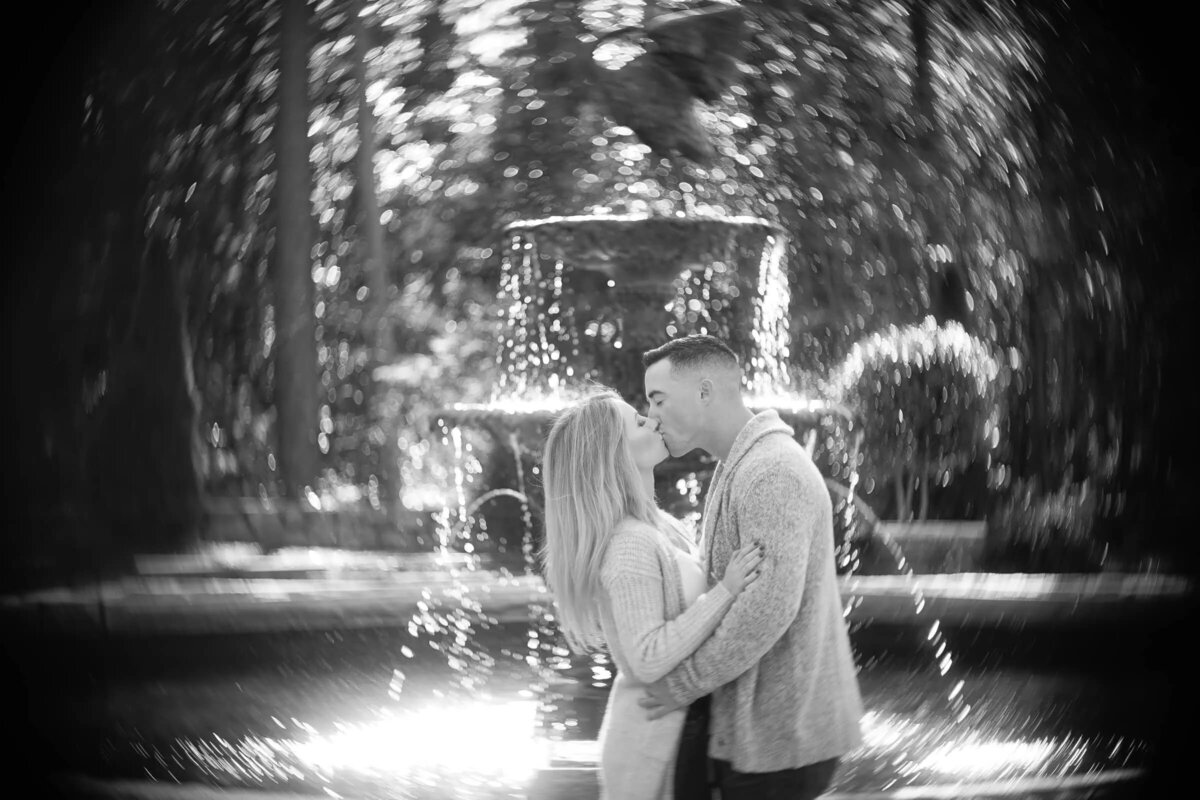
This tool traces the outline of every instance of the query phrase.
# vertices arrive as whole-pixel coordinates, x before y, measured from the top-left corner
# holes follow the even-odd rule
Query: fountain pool
[[[498,622],[473,633],[469,652],[491,664],[485,677],[449,662],[443,639],[399,628],[248,635],[129,637],[13,648],[21,657],[30,710],[29,755],[55,771],[115,779],[179,782],[372,800],[396,798],[570,798],[595,796],[595,739],[612,672],[603,658],[552,657],[546,691],[533,690],[545,676],[528,661],[528,625]],[[867,710],[866,743],[848,758],[832,790],[837,796],[916,797],[945,785],[1002,786],[1034,796],[1036,787],[1056,787],[1056,797],[1135,797],[1139,775],[1151,764],[1171,695],[1161,651],[1163,631],[1144,621],[1099,629],[958,627],[946,631],[959,659],[953,679],[974,710],[962,720],[946,698],[946,677],[929,656],[926,631],[903,625],[858,625],[852,633]]]

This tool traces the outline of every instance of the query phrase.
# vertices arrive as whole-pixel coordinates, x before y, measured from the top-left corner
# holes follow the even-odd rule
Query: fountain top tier
[[[782,264],[787,234],[771,220],[747,216],[611,215],[597,214],[520,220],[505,226],[499,304],[502,326],[496,359],[500,376],[489,404],[457,407],[451,415],[461,421],[519,417],[539,422],[595,384],[611,387],[633,402],[642,395],[641,353],[679,335],[709,332],[727,342],[744,364],[746,389],[754,405],[798,413],[828,411],[793,394],[788,370],[790,289]]]

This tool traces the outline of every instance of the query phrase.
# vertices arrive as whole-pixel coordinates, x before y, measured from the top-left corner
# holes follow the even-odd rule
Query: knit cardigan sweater
[[[731,762],[741,772],[768,772],[799,767],[843,755],[860,745],[863,707],[835,572],[831,499],[821,474],[774,410],[755,415],[737,436],[729,454],[717,467],[706,497],[700,546],[709,583],[723,573],[733,553],[746,542],[762,542],[766,553],[761,577],[743,592],[711,636],[664,679],[669,692],[681,706],[712,693],[709,756]]]
[[[600,609],[601,628],[617,670],[601,728],[600,784],[602,800],[669,800],[672,795],[672,775],[685,713],[682,708],[658,720],[651,720],[637,702],[645,695],[645,686],[660,679],[705,641],[734,602],[734,596],[719,582],[707,590],[685,609],[685,595],[675,548],[691,553],[695,547],[665,523],[659,529],[631,518],[619,523],[607,546],[600,573],[603,594]]]
[[[676,540],[676,533],[659,530],[633,519],[627,519],[619,523],[607,547],[601,570],[601,584],[605,591],[605,601],[601,605],[601,626],[616,666],[643,685],[660,679],[696,649],[714,629],[734,598],[722,583],[716,582],[686,610],[678,565],[669,547],[687,548],[687,544]]]

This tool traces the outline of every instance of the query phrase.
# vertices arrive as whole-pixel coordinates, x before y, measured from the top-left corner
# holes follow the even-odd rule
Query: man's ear
[[[698,386],[700,403],[705,404],[710,403],[714,395],[714,385],[711,378],[705,377],[700,380]]]

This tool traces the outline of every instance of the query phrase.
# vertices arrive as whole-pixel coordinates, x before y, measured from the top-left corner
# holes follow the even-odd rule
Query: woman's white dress
[[[600,731],[600,770],[601,800],[671,800],[673,769],[686,709],[678,709],[652,721],[638,702],[646,694],[644,686],[661,678],[693,652],[714,631],[734,599],[720,583],[709,589],[700,561],[691,544],[673,530],[658,530],[639,522],[626,521],[613,538],[600,575],[606,596],[600,619],[617,671]]]

